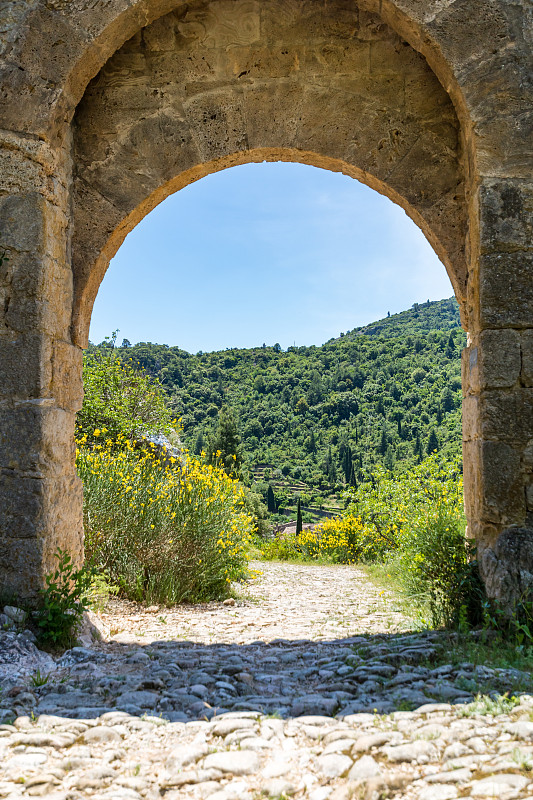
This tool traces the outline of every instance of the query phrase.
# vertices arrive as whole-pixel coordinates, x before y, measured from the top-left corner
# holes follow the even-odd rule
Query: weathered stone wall
[[[9,259],[0,270],[0,590],[31,597],[42,583],[58,544],[81,557],[81,489],[74,469],[72,432],[81,396],[81,355],[94,297],[109,260],[128,231],[164,196],[211,171],[248,160],[285,158],[345,171],[398,201],[422,228],[449,271],[470,340],[464,358],[464,417],[466,502],[470,533],[481,543],[483,569],[491,594],[512,596],[533,581],[528,545],[533,535],[533,271],[531,263],[532,194],[532,13],[527,0],[426,0],[334,0],[326,5],[315,0],[225,0],[187,4],[173,0],[31,0],[4,4],[0,10],[0,242],[9,248]],[[519,582],[516,578],[516,559],[524,563]]]

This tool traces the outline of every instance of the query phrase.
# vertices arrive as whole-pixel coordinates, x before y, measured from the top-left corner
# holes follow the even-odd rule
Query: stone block
[[[462,408],[462,419],[463,441],[471,441],[479,438],[480,434],[480,421],[479,417],[480,403],[478,395],[471,395],[463,399]]]
[[[83,351],[78,347],[63,341],[55,341],[53,348],[52,371],[52,395],[56,404],[61,408],[70,411],[77,411],[81,408],[83,399],[83,386],[82,373]]]
[[[0,198],[0,230],[2,230],[2,245],[9,249],[13,249],[18,252],[23,251],[33,253],[41,251],[44,244],[44,208],[45,202],[42,196],[36,192],[29,192],[25,194],[18,194]]]
[[[526,506],[528,511],[531,512],[533,511],[533,482],[531,482],[526,485]]]
[[[37,598],[39,590],[45,586],[45,577],[54,571],[57,565],[55,554],[58,548],[69,552],[76,566],[83,564],[83,536],[81,530],[70,526],[68,528],[56,529],[50,535],[24,538],[10,538],[0,534],[0,585],[5,595],[31,602]],[[2,494],[1,477],[0,479],[0,503]],[[0,520],[3,512],[0,511]],[[71,524],[75,521],[73,516]]]
[[[74,443],[74,431],[75,417],[74,413],[51,406],[51,400],[40,400],[21,403],[13,408],[0,407],[0,468],[34,476],[64,475],[74,471],[75,448]]]
[[[72,270],[42,254],[33,256],[28,254],[14,258],[9,307],[5,315],[5,322],[13,331],[30,333],[39,330],[51,336],[68,339],[72,310]]]
[[[15,399],[28,399],[49,396],[52,371],[52,362],[51,358],[52,348],[50,340],[37,334],[14,334],[6,336],[0,336],[0,373],[1,377],[0,392],[0,397]]]
[[[471,531],[480,545],[486,540],[492,541],[501,528],[512,524],[523,524],[526,512],[525,505],[524,478],[520,466],[520,452],[505,443],[476,440],[463,443],[465,509]]]
[[[482,253],[493,253],[497,251],[509,252],[529,249],[533,240],[533,182],[529,180],[510,179],[506,180],[492,180],[486,179],[479,189],[480,217],[480,241]]]
[[[523,475],[520,468],[520,451],[503,442],[490,442],[484,441],[479,444],[480,465],[478,490],[479,494],[479,501],[476,505],[480,521],[506,526],[523,524],[526,516],[524,482]]]
[[[464,486],[464,495],[465,511],[469,524],[470,533],[477,538],[476,531],[474,527],[479,520],[482,490],[481,489],[481,441],[473,439],[463,441],[463,464]]]
[[[520,336],[518,331],[509,329],[501,330],[484,330],[480,336],[480,358],[477,390],[504,387],[512,387],[519,379],[521,367]]]
[[[43,552],[53,552],[59,547],[67,549],[79,559],[82,549],[82,484],[75,472],[51,478],[24,477],[10,470],[1,469],[0,474],[0,541],[4,550],[10,547],[10,541],[46,539],[47,547]]]
[[[524,459],[524,465],[525,469],[529,471],[533,471],[533,438],[530,439],[525,448],[523,457]]]
[[[480,404],[480,422],[481,438],[491,440],[497,440],[517,445],[521,450],[525,442],[529,441],[533,434],[533,388],[517,388],[511,391],[501,390],[484,391],[481,395]]]
[[[477,392],[479,387],[479,348],[473,344],[464,348],[461,355],[461,363],[462,385],[463,396],[465,397],[474,392]]]
[[[522,331],[521,338],[522,370],[521,375],[522,383],[526,386],[530,387],[533,386],[533,329]]]
[[[479,260],[480,280],[479,292],[480,322],[482,328],[527,328],[531,326],[533,303],[533,252],[520,251],[511,253],[498,252],[481,255]]]
[[[488,596],[497,601],[502,608],[510,615],[518,603],[533,600],[533,529],[524,527],[514,527],[502,532],[493,546],[485,549],[480,559],[480,571],[485,583]]]

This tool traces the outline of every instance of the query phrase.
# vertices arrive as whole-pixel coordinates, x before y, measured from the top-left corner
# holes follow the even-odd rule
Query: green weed
[[[46,587],[40,591],[40,608],[35,614],[35,623],[38,629],[38,637],[42,643],[58,646],[67,646],[73,641],[76,629],[81,619],[83,613],[88,607],[88,593],[95,574],[94,569],[85,567],[79,569],[75,568],[70,555],[59,548],[55,555],[58,561],[56,570],[45,577]]]

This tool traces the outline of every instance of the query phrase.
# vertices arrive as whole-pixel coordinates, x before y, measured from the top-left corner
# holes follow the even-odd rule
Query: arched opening
[[[113,259],[100,288],[91,318],[90,341],[99,343],[115,329],[132,342],[157,342],[179,347],[190,353],[280,343],[281,347],[320,345],[344,332],[410,308],[412,304],[449,297],[454,293],[445,269],[420,230],[396,204],[357,181],[339,173],[286,162],[253,163],[217,172],[171,195],[133,229]]]
[[[414,237],[406,259],[399,256],[400,240],[394,241],[388,255],[369,253],[401,219],[432,252],[422,234],[397,205],[350,178],[301,165],[265,163],[236,167],[215,173],[181,190],[158,206],[125,238],[125,266],[112,301],[113,312],[101,337],[117,327],[136,345],[116,351],[164,382],[167,400],[184,427],[182,440],[191,452],[209,454],[225,404],[230,405],[241,433],[241,453],[244,481],[264,496],[268,476],[279,512],[268,525],[291,525],[299,498],[308,524],[342,511],[342,492],[368,479],[370,471],[384,466],[390,469],[422,461],[432,449],[429,444],[432,427],[447,461],[460,456],[460,341],[457,312],[444,316],[439,334],[436,319],[430,342],[426,332],[401,338],[398,365],[393,365],[394,342],[358,335],[354,328],[387,315],[387,311],[363,319],[348,305],[359,297],[368,303],[383,277],[406,283],[424,281],[423,269],[415,270]],[[267,280],[259,280],[259,295],[273,288],[270,314],[276,322],[269,335],[259,329],[243,350],[231,318],[247,320],[247,313],[230,296],[238,293],[240,304],[250,303],[250,318],[258,315],[265,300],[242,297],[241,284],[246,281],[256,288],[257,272]],[[137,257],[140,282],[135,289],[140,303],[133,316],[141,316],[174,317],[171,336],[156,335],[149,322],[143,334],[134,333],[120,320],[120,306],[132,303],[128,287]],[[339,311],[335,326],[317,339],[303,339],[296,323],[286,335],[282,316],[317,315],[326,309]],[[216,322],[223,326],[213,341],[189,346],[186,328],[210,328],[210,294],[225,311]],[[307,226],[300,225],[293,252],[274,224],[274,206],[287,228],[297,228],[302,214],[311,216]],[[422,302],[411,313],[425,328],[426,288],[402,305],[392,306],[392,313],[411,306],[413,298]],[[152,216],[163,220],[143,247],[137,234]],[[170,241],[171,258],[165,269],[158,268],[158,246],[165,237]],[[316,308],[305,308],[310,295],[299,283],[308,274],[315,280]],[[211,272],[202,271],[200,254],[211,234],[214,240],[211,247]],[[328,283],[336,272],[342,273],[343,292],[329,296]],[[453,293],[441,263],[434,257],[434,265],[448,282],[438,298]],[[269,228],[259,241],[252,231],[254,224]],[[390,276],[378,271],[379,260],[388,259]],[[340,237],[350,239],[342,255],[335,248]],[[281,274],[275,262],[281,248],[285,269]],[[437,403],[437,414],[421,396],[419,390]],[[366,244],[361,232],[375,221]],[[272,240],[277,240],[270,257],[262,258]],[[304,347],[332,339],[327,348]],[[312,191],[320,195],[321,205],[308,199]],[[316,227],[333,228],[329,238]],[[158,288],[151,298],[148,283]],[[441,395],[449,395],[441,411]],[[328,205],[335,201],[335,209],[328,215]],[[368,257],[356,254],[358,244]],[[173,299],[167,310],[163,299]],[[113,272],[113,263],[101,287]],[[450,326],[455,336],[450,347]],[[452,312],[447,301],[442,310]],[[280,296],[286,294],[286,309]]]
[[[503,529],[531,524],[531,282],[527,264],[529,183],[526,138],[527,118],[522,112],[527,82],[521,78],[524,47],[508,7],[500,3],[461,7],[397,8],[395,3],[364,0],[356,6],[336,2],[327,6],[212,2],[181,5],[140,0],[122,8],[108,6],[66,14],[63,7],[21,7],[13,17],[14,40],[5,85],[3,114],[6,194],[2,201],[7,243],[13,255],[2,279],[6,417],[10,435],[2,446],[2,573],[13,590],[31,596],[48,571],[57,542],[80,554],[81,494],[73,472],[72,439],[74,413],[81,400],[80,367],[92,304],[110,258],[134,224],[168,194],[207,173],[246,161],[284,159],[344,171],[393,198],[417,222],[446,266],[471,336],[464,364],[467,507],[472,533],[489,555],[483,574],[492,574],[492,594],[503,594],[494,570],[507,574],[515,557],[491,550]],[[491,52],[481,69],[478,53]],[[511,40],[517,60],[508,59]],[[510,91],[518,105],[504,102]]]

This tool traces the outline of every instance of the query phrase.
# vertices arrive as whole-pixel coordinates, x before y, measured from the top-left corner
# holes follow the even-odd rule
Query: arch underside
[[[129,231],[164,197],[211,172],[248,161],[289,160],[343,172],[380,191],[402,206],[419,225],[445,265],[460,303],[464,302],[467,275],[465,253],[467,222],[460,128],[453,104],[425,60],[376,15],[339,0],[323,5],[269,1],[259,5],[251,0],[197,2],[166,15],[141,30],[114,55],[88,87],[74,119],[73,264],[75,287],[73,338],[80,345],[86,344],[93,302],[110,260]]]

